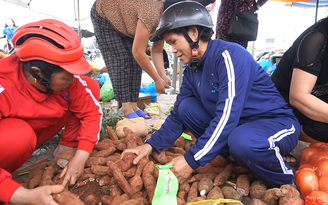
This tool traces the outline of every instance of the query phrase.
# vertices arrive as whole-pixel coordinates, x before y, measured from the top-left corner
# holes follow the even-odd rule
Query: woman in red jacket
[[[12,38],[16,54],[10,56],[0,61],[0,174],[0,201],[13,204],[57,204],[52,198],[51,194],[61,192],[67,183],[74,184],[76,180],[83,172],[84,165],[94,146],[98,141],[102,115],[101,108],[98,102],[99,94],[99,86],[92,78],[78,76],[89,73],[91,68],[87,61],[83,58],[83,47],[77,34],[67,25],[59,21],[51,19],[46,19],[40,21],[27,24],[18,28]],[[48,186],[43,186],[33,189],[26,189],[11,179],[11,173],[20,167],[30,156],[35,148],[49,140],[60,131],[64,127],[59,144],[54,153],[55,158],[67,150],[76,147],[76,154],[62,171],[61,176],[64,181],[62,185]]]

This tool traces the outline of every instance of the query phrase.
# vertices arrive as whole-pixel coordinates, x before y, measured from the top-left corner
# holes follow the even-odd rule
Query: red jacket
[[[101,127],[102,115],[101,105],[100,107],[98,100],[94,98],[90,91],[85,85],[85,81],[81,80],[80,76],[75,75],[74,82],[68,86],[65,90],[52,94],[47,94],[41,93],[28,83],[23,73],[22,65],[16,55],[12,55],[0,61],[0,120],[3,118],[19,118],[25,120],[33,129],[39,138],[38,131],[45,128],[55,125],[63,116],[68,109],[75,114],[80,119],[81,125],[78,138],[79,143],[77,149],[84,150],[91,153],[94,145],[98,142]],[[4,191],[10,187],[17,187],[18,185],[11,179],[11,175],[6,171],[0,168],[0,192]]]

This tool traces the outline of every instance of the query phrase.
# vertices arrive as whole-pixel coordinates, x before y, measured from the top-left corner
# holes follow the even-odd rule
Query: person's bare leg
[[[55,150],[53,154],[54,157],[58,157],[68,150],[72,149],[72,147],[70,147],[63,145],[59,144]]]
[[[301,130],[299,140],[305,142],[311,143],[320,142],[316,140],[315,140],[306,134],[305,133],[303,130],[303,128],[301,125]],[[295,163],[297,161],[296,158],[288,156],[284,157],[283,156],[284,161],[291,163]],[[289,153],[292,155],[293,155],[293,152]]]
[[[122,103],[123,115],[126,116],[131,113],[134,112],[132,105],[132,103],[130,102],[125,102],[127,103]]]

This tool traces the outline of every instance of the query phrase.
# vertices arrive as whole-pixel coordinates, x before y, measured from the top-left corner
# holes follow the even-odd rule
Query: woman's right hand
[[[159,79],[155,81],[156,92],[160,94],[167,94],[165,90],[165,88],[170,88],[170,86],[160,77]]]
[[[64,190],[64,186],[60,185],[54,185],[50,186],[42,186],[32,189],[27,189],[23,187],[19,187],[10,198],[10,203],[12,204],[27,205],[60,205],[53,199],[52,194],[63,192],[62,191]]]
[[[136,165],[137,165],[140,160],[146,156],[150,155],[152,152],[152,146],[149,144],[147,143],[145,144],[132,149],[126,149],[123,151],[121,155],[121,160],[125,154],[128,153],[133,153],[137,155],[137,157],[133,160],[133,164]]]

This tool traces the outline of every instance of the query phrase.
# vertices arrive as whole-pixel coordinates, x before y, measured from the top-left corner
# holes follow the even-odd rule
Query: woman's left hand
[[[60,178],[64,177],[64,179],[62,185],[65,186],[69,181],[69,185],[74,185],[79,177],[83,174],[84,170],[85,163],[89,157],[90,153],[86,151],[82,150],[77,150],[75,155],[64,168],[60,175]]]
[[[193,170],[186,161],[183,155],[182,156],[176,157],[172,159],[169,163],[173,165],[173,166],[171,169],[171,170],[175,175],[177,178],[180,184],[184,182],[191,177]]]

